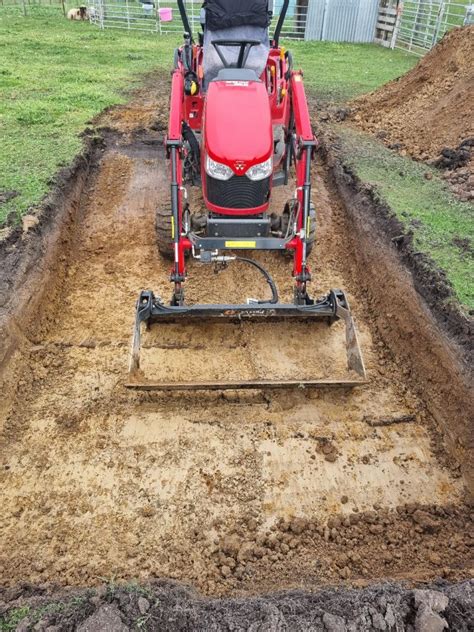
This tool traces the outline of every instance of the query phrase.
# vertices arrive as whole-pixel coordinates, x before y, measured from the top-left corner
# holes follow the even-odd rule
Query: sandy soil
[[[344,210],[319,166],[315,179],[319,225],[318,242],[312,257],[314,295],[335,286],[347,289],[359,327],[370,383],[351,392],[207,393],[169,396],[131,393],[124,389],[135,300],[140,289],[149,288],[166,297],[171,293],[167,277],[169,264],[158,255],[154,234],[154,211],[168,197],[167,164],[160,144],[162,120],[152,114],[163,107],[163,96],[146,90],[133,103],[106,116],[102,124],[111,128],[103,156],[84,193],[72,242],[64,258],[65,276],[28,335],[28,341],[10,362],[15,389],[3,422],[0,480],[2,484],[0,575],[2,584],[51,581],[71,585],[95,585],[107,578],[122,579],[164,576],[192,582],[205,593],[242,593],[344,581],[359,584],[374,578],[461,578],[469,575],[470,509],[463,504],[463,484],[456,463],[444,454],[441,438],[424,402],[412,389],[410,373],[397,364],[379,337],[360,282],[362,271],[354,267],[347,249]],[[161,336],[145,343],[148,367],[172,378],[302,376],[343,370],[344,356],[340,328],[264,325],[205,325],[182,328],[171,324]],[[232,265],[215,276],[212,269],[190,263],[189,300],[236,300],[268,291],[254,270]],[[270,267],[284,297],[291,291],[290,261],[268,252],[258,257]],[[378,426],[374,421],[408,416],[408,421]]]

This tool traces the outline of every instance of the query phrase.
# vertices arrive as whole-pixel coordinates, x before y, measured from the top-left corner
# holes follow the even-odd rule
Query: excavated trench
[[[158,395],[132,393],[124,389],[135,300],[140,289],[149,288],[167,298],[169,265],[157,252],[154,233],[154,211],[168,196],[168,168],[161,142],[168,97],[160,86],[142,91],[129,105],[106,113],[101,120],[106,144],[96,155],[76,204],[70,201],[54,245],[52,261],[29,272],[36,280],[29,311],[13,318],[5,334],[16,340],[4,357],[1,472],[2,489],[0,574],[3,585],[52,582],[62,585],[96,585],[107,579],[169,577],[192,583],[205,594],[239,594],[346,582],[355,586],[387,578],[427,581],[442,576],[452,580],[468,577],[472,511],[466,503],[467,449],[460,435],[470,407],[453,352],[411,286],[411,279],[382,247],[375,233],[361,232],[326,167],[319,163],[315,177],[315,197],[319,222],[317,246],[311,256],[316,296],[335,286],[347,289],[361,337],[370,383],[351,391],[241,392]],[[272,324],[168,326],[165,334],[144,351],[168,379],[301,377],[315,371],[338,371],[344,360],[341,329]],[[218,273],[191,261],[188,300],[235,301],[269,292],[258,271],[235,264]],[[285,299],[291,291],[291,262],[278,254],[263,253],[257,258],[269,267]],[[446,393],[439,389],[440,361]],[[398,312],[400,296],[408,303]],[[433,361],[426,361],[427,343]]]

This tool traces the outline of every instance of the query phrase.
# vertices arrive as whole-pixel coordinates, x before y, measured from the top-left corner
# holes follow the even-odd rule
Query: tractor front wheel
[[[173,225],[171,209],[163,209],[159,208],[156,213],[156,217],[155,226],[158,249],[161,255],[167,259],[174,259],[174,244],[172,236],[172,229]]]
[[[314,247],[316,236],[316,211],[313,203],[311,201],[309,214],[310,220],[310,226],[308,239],[307,243],[306,254],[309,255]]]

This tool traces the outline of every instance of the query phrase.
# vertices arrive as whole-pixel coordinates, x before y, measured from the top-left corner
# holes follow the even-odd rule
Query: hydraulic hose
[[[266,281],[270,287],[272,293],[272,297],[269,301],[267,300],[261,300],[257,301],[257,304],[261,304],[268,303],[275,304],[279,302],[279,298],[277,288],[275,283],[273,279],[266,269],[262,265],[255,261],[249,258],[241,257],[238,256],[234,258],[237,261],[241,261],[249,264],[253,266],[259,270],[263,275]]]

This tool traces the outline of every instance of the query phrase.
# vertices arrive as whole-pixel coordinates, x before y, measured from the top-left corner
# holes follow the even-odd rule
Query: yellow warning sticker
[[[256,248],[256,241],[226,241],[225,243],[225,247],[228,248],[236,248],[251,249]]]
[[[175,237],[175,236],[174,215],[173,217],[172,215],[171,220],[171,237],[173,241]]]

